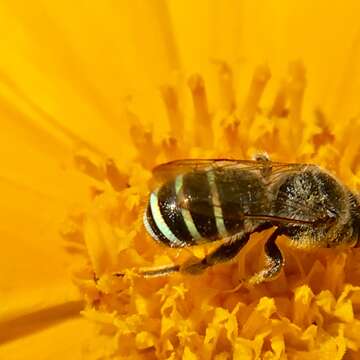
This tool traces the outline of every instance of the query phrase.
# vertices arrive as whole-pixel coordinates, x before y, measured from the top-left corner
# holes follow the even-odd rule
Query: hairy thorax
[[[276,199],[273,204],[273,213],[278,216],[286,216],[311,222],[311,224],[302,225],[292,224],[286,225],[286,234],[289,238],[292,246],[300,248],[353,246],[355,241],[351,219],[351,194],[349,190],[327,173],[312,164],[302,172],[287,176],[278,185]],[[294,204],[304,204],[304,206],[294,206]]]

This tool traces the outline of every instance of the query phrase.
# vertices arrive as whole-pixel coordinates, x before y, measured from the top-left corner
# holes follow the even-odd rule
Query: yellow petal
[[[0,348],[0,357],[8,359],[26,359],[33,358],[40,359],[53,358],[58,359],[67,357],[74,359],[82,359],[85,353],[88,359],[96,359],[99,355],[104,356],[109,348],[109,344],[107,343],[107,339],[103,338],[97,334],[97,330],[95,325],[82,317],[71,315],[68,317],[63,317],[60,322],[55,323],[50,326],[46,323],[46,317],[38,320],[37,330],[26,333],[22,332],[20,336],[13,341],[3,342]],[[26,325],[22,325],[22,331],[26,329]],[[27,323],[28,328],[30,323]]]
[[[261,263],[261,252],[267,233],[255,234],[238,258],[239,264],[218,264],[197,277],[175,274],[165,278],[145,279],[138,274],[137,268],[178,264],[192,256],[203,257],[219,244],[187,249],[170,249],[158,246],[144,231],[142,218],[148,190],[152,188],[151,169],[154,165],[179,158],[202,157],[250,158],[255,152],[266,151],[276,160],[317,163],[332,171],[352,189],[359,185],[358,103],[357,99],[360,82],[358,28],[359,3],[333,4],[322,0],[315,4],[309,0],[296,5],[290,2],[182,1],[76,3],[69,1],[47,3],[35,0],[30,3],[17,1],[0,3],[0,29],[5,35],[0,44],[0,113],[2,128],[0,143],[2,158],[0,181],[3,192],[0,202],[2,247],[0,318],[1,358],[166,358],[313,359],[342,358],[347,350],[356,359],[358,348],[359,272],[357,249],[339,253],[328,249],[300,253],[278,242],[286,257],[285,267],[277,280],[251,287],[240,281]],[[69,264],[72,271],[74,286],[68,273]],[[55,340],[57,349],[49,348]]]

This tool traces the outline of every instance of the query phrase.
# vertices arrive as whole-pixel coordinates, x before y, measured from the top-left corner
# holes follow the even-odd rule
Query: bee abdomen
[[[170,247],[182,247],[189,246],[194,244],[193,238],[186,225],[180,209],[177,205],[177,197],[175,189],[175,181],[172,181],[165,184],[157,190],[151,193],[147,209],[144,215],[144,224],[149,233],[152,237]]]
[[[182,197],[188,200],[188,205],[186,209],[182,208],[182,213],[187,226],[196,243],[207,242],[218,239],[220,237],[216,219],[214,205],[213,201],[214,197],[213,187],[207,172],[193,172],[182,176],[178,176],[176,180],[177,186],[178,189],[182,189],[183,193]]]
[[[215,213],[213,203],[214,188],[205,172],[195,172],[184,175],[177,176],[174,180],[167,183],[151,194],[149,202],[144,218],[144,222],[147,229],[151,236],[165,244],[172,247],[179,247],[190,246],[204,242],[215,240],[226,235],[222,226],[219,237],[219,221],[215,217]],[[179,205],[179,198],[183,198],[187,199],[187,207]]]

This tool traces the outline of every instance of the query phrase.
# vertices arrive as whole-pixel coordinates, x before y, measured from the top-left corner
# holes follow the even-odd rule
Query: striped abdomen
[[[244,225],[241,214],[257,210],[253,207],[258,207],[263,201],[266,196],[264,186],[260,178],[252,172],[240,170],[216,171],[198,171],[178,176],[173,180],[166,183],[157,190],[151,193],[148,206],[144,216],[144,224],[151,236],[165,244],[172,247],[179,247],[190,246],[223,238],[228,237],[242,230]],[[186,206],[179,206],[185,198]]]

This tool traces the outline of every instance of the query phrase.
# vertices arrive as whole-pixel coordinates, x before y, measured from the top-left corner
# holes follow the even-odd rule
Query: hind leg
[[[195,258],[190,259],[181,265],[173,265],[154,268],[146,270],[139,270],[139,275],[146,277],[152,277],[165,276],[175,272],[178,272],[190,274],[197,274],[203,272],[207,268],[219,263],[227,262],[236,256],[241,249],[247,242],[249,238],[249,233],[240,233],[242,234],[237,234],[232,237],[226,242],[221,245],[202,259]],[[123,273],[114,273],[113,276],[123,276]]]
[[[283,258],[280,250],[276,244],[276,240],[278,236],[282,234],[281,229],[280,231],[278,227],[271,235],[265,244],[265,267],[260,271],[252,276],[247,282],[251,284],[258,284],[265,281],[271,280],[277,276],[281,270],[283,263]]]
[[[241,249],[247,242],[249,239],[249,233],[243,233],[235,235],[226,242],[221,245],[201,260],[197,259],[195,260],[191,259],[183,264],[180,268],[180,272],[192,274],[200,273],[207,268],[219,263],[227,262],[236,256]]]

